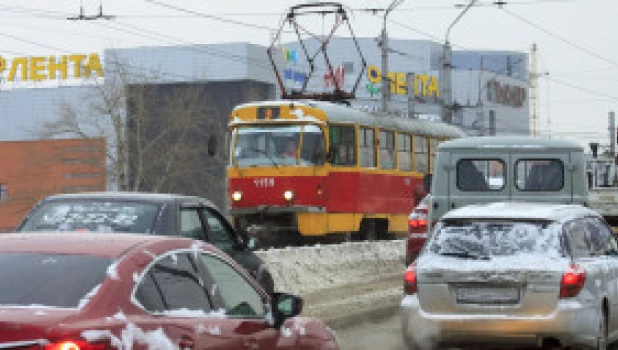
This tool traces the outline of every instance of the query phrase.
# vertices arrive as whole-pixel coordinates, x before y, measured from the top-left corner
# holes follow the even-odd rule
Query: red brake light
[[[585,270],[574,264],[571,264],[567,270],[562,276],[560,290],[560,298],[568,298],[577,296],[583,288],[586,280],[586,274]]]
[[[56,342],[45,345],[44,349],[47,350],[103,350],[108,349],[107,344],[103,343],[90,343],[86,341],[80,340],[66,340],[64,341]]]
[[[404,274],[404,294],[408,295],[412,295],[417,293],[417,281],[415,269],[415,264],[411,264],[406,270]]]

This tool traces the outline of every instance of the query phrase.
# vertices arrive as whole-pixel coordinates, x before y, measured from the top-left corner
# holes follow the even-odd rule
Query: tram
[[[264,246],[302,245],[307,243],[386,239],[405,235],[408,229],[407,216],[425,194],[422,185],[424,175],[431,172],[434,154],[440,142],[465,136],[459,128],[448,124],[384,114],[374,114],[337,103],[307,100],[283,100],[241,104],[232,111],[229,124],[229,162],[227,170],[231,214],[235,227],[257,237]]]

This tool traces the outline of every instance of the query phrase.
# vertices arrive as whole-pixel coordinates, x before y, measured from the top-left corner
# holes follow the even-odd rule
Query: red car
[[[428,236],[428,226],[429,210],[431,203],[431,195],[428,194],[423,198],[410,214],[408,220],[408,236],[406,240],[406,266],[409,266],[417,257]]]
[[[34,233],[20,234],[0,235],[0,348],[25,350],[44,349],[253,349],[339,349],[333,333],[320,320],[299,317],[303,300],[291,294],[274,293],[272,299],[245,270],[217,249],[204,242],[178,237],[124,234]]]

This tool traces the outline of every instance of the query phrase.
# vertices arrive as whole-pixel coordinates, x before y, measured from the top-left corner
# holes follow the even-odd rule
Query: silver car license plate
[[[458,287],[456,290],[456,298],[458,303],[490,304],[516,304],[519,300],[519,289],[515,287]]]

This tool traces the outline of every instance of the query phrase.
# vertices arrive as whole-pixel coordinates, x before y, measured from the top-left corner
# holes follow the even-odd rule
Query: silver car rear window
[[[429,248],[432,252],[440,254],[466,254],[472,256],[486,257],[497,256],[507,256],[521,254],[551,254],[562,255],[562,250],[559,238],[555,231],[555,226],[548,223],[540,222],[505,221],[482,221],[456,220],[439,223],[433,232]]]

